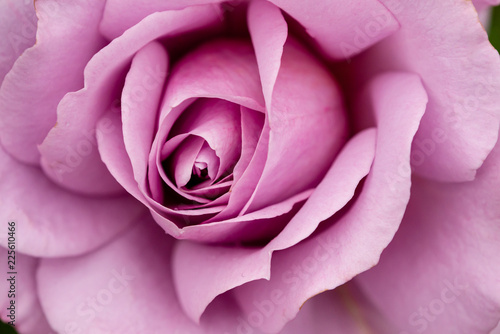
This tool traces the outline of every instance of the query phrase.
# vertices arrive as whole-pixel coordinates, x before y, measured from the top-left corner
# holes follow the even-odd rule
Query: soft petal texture
[[[246,315],[254,309],[252,300],[262,300],[275,289],[284,290],[285,302],[277,306],[273,317],[266,318],[261,327],[264,332],[275,332],[282,328],[289,320],[295,317],[300,307],[308,298],[326,290],[332,289],[348,281],[360,273],[374,266],[383,250],[388,245],[401,222],[410,193],[410,184],[409,159],[411,143],[427,104],[427,96],[418,77],[412,74],[402,73],[390,73],[376,78],[370,85],[370,95],[377,118],[377,146],[373,165],[358,197],[344,215],[332,218],[323,223],[325,228],[294,247],[275,253],[272,259],[270,280],[260,280],[251,282],[233,290]],[[271,243],[269,247],[278,248]]]
[[[275,84],[280,68],[284,45],[288,36],[288,26],[281,12],[273,5],[263,1],[255,1],[250,4],[248,14],[248,24],[256,58],[259,72],[261,85],[267,111],[271,109],[272,97]],[[213,221],[218,221],[233,217],[241,212],[245,205],[251,197],[253,192],[264,169],[267,158],[269,143],[269,119],[266,114],[264,125],[252,156],[248,162],[247,167],[235,181],[232,194],[230,198],[227,206],[221,213],[214,217]]]
[[[187,313],[193,320],[197,320],[200,313],[216,296],[247,282],[262,278],[269,279],[270,270],[269,266],[270,254],[273,250],[287,248],[294,245],[309,236],[316,228],[322,220],[326,219],[342,208],[353,196],[356,187],[362,178],[368,173],[374,157],[375,143],[375,131],[364,132],[350,141],[336,159],[329,172],[312,194],[307,194],[309,199],[297,214],[287,220],[287,225],[281,233],[265,247],[251,251],[247,250],[230,251],[226,248],[218,248],[211,245],[205,245],[183,242],[179,243],[174,254],[174,277],[180,300]],[[206,275],[191,275],[190,263],[203,263],[207,266],[203,269]],[[259,211],[233,219],[249,220],[250,216],[260,212]],[[220,263],[221,250],[226,250],[225,263]],[[203,286],[203,289],[192,289],[192,286]],[[269,207],[261,211],[274,208]],[[310,221],[309,225],[303,222]]]
[[[42,260],[37,278],[41,303],[49,322],[55,330],[61,333],[79,328],[84,333],[100,334],[105,333],[202,333],[202,329],[197,329],[195,324],[189,321],[178,305],[171,281],[169,259],[173,240],[166,236],[164,232],[152,222],[150,217],[143,217],[134,228],[130,229],[117,240],[94,252],[77,258],[49,259]],[[67,298],[59,298],[62,294]]]
[[[12,300],[15,300],[15,327],[21,334],[52,334],[53,332],[48,324],[39,302],[37,293],[37,289],[35,279],[35,274],[38,264],[38,259],[16,252],[15,255],[15,288],[15,296]],[[8,266],[8,251],[5,247],[0,247],[0,256],[2,260],[2,278],[0,281],[0,317],[2,321],[6,323],[12,320],[6,316],[10,314],[8,308],[12,299],[8,297],[10,293],[11,285],[9,279],[12,271]],[[7,221],[3,221],[2,226],[6,235],[8,228]],[[23,238],[16,231],[15,238]]]
[[[280,70],[274,86],[271,107],[268,111],[269,127],[270,127],[268,151],[264,169],[253,193],[243,212],[251,212],[286,199],[294,194],[316,186],[328,169],[347,137],[347,121],[340,89],[327,70],[320,65],[313,57],[292,40],[288,40],[284,47]]]
[[[415,1],[409,0],[401,1],[381,0],[392,11],[401,24],[401,29],[353,61],[351,67],[356,70],[351,76],[365,78],[379,72],[393,69],[410,71],[419,74],[429,95],[429,103],[413,146],[414,155],[420,155],[411,163],[414,170],[425,177],[442,181],[458,181],[473,180],[475,173],[495,144],[497,139],[500,115],[500,59],[497,52],[488,41],[488,37],[478,19],[476,11],[470,1],[455,0],[433,1]]]
[[[258,0],[250,2],[248,13],[248,25],[258,64],[264,98],[266,102],[266,108],[271,110],[271,104],[274,87],[280,68],[284,45],[288,36],[288,26],[280,10],[267,1]]]
[[[104,36],[111,40],[121,35],[123,32],[139,22],[147,16],[156,12],[174,10],[178,10],[192,6],[207,4],[213,4],[214,10],[222,19],[222,15],[219,11],[219,3],[224,0],[185,0],[181,1],[171,0],[167,1],[161,0],[152,0],[141,2],[130,0],[108,0],[106,3],[102,20],[100,25],[100,29]]]
[[[358,277],[358,281],[367,294],[386,316],[390,317],[403,333],[421,333],[438,334],[448,332],[452,327],[455,334],[476,334],[489,333],[497,324],[500,317],[499,261],[500,235],[500,146],[499,143],[479,170],[475,181],[457,184],[442,184],[415,177],[412,188],[412,197],[400,229],[392,242],[384,252],[378,266]]]
[[[40,154],[37,147],[56,123],[56,109],[62,97],[68,92],[77,90],[83,87],[83,69],[89,60],[104,44],[104,40],[97,30],[104,5],[103,1],[92,2],[75,0],[61,1],[37,0],[36,7],[38,18],[37,43],[20,57],[4,80],[0,89],[0,139],[6,150],[21,161],[33,164],[39,164]]]
[[[15,160],[0,148],[0,220],[5,221],[16,221],[19,237],[17,247],[18,251],[32,255],[48,257],[55,256],[65,256],[79,254],[100,246],[128,227],[143,210],[142,206],[129,196],[105,199],[84,197],[72,193],[62,189],[47,179],[39,168],[24,165]],[[0,245],[7,246],[7,234],[3,232],[0,236]]]
[[[313,5],[306,5],[300,0],[269,0],[289,14],[303,26],[309,34],[330,57],[337,59],[347,59],[366,49],[398,30],[399,26],[398,21],[386,7],[377,0],[344,1],[340,0],[316,0]]]
[[[120,93],[118,90],[132,58],[141,48],[157,38],[177,35],[187,31],[198,29],[211,24],[217,20],[217,14],[211,6],[201,6],[186,9],[182,11],[157,13],[153,14],[113,41],[94,56],[85,69],[85,87],[80,91],[66,95],[60,103],[58,109],[58,125],[52,129],[40,147],[44,171],[57,183],[67,188],[88,194],[108,194],[120,191],[121,187],[110,174],[102,162],[98,150],[93,147],[88,151],[77,153],[77,161],[71,161],[70,149],[77,150],[82,143],[90,143],[95,145],[95,128],[97,120],[110,109]],[[61,163],[67,168],[61,169]]]
[[[5,76],[12,67],[14,63],[24,50],[32,46],[35,42],[35,37],[37,26],[37,19],[33,2],[27,1],[5,0],[0,0],[0,35],[4,40],[0,45],[0,86]]]
[[[387,322],[382,319],[378,311],[360,294],[359,290],[352,282],[352,281],[339,287],[334,290],[321,293],[305,302],[296,318],[289,322],[279,334],[301,334],[305,333],[326,334],[396,334]],[[275,292],[274,298],[260,303],[260,308],[255,310],[265,316],[271,311],[274,306],[267,301],[277,304],[283,302],[283,298],[275,298],[280,295]]]
[[[488,8],[488,7],[495,6],[500,4],[500,1],[498,0],[472,0],[474,5],[478,11],[479,12],[480,12]]]
[[[135,334],[139,333],[206,334],[223,334],[237,327],[238,308],[224,300],[218,309],[206,317],[200,326],[189,320],[180,307],[172,282],[170,262],[172,247],[176,241],[167,235],[148,215],[142,218],[134,227],[106,246],[86,255],[72,258],[50,259],[43,259],[38,270],[37,280],[41,304],[51,326],[60,333],[75,331],[79,328],[82,333],[103,334],[112,333]],[[68,298],[60,298],[61,294]]]
[[[164,47],[159,42],[152,42],[137,52],[132,61],[131,67],[127,74],[121,96],[121,114],[123,125],[123,138],[127,153],[131,157],[131,161],[134,171],[134,178],[138,182],[145,181],[145,177],[147,170],[147,161],[149,153],[154,136],[155,127],[154,127],[159,109],[159,105],[162,95],[168,68],[168,56]],[[144,182],[140,186],[145,187]],[[101,119],[101,124],[105,121]]]

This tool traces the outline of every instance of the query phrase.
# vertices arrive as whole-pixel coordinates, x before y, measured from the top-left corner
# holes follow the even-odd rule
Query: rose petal
[[[489,333],[497,324],[500,318],[500,292],[498,288],[499,266],[498,254],[500,245],[500,145],[499,143],[479,170],[475,180],[471,182],[445,185],[415,177],[412,186],[412,196],[402,224],[394,239],[382,255],[380,262],[376,267],[359,276],[357,280],[370,298],[386,316],[390,317],[403,333],[441,333],[448,332],[470,334]]]
[[[55,330],[61,333],[80,330],[84,333],[187,333],[204,333],[195,324],[190,322],[179,307],[172,285],[169,259],[173,241],[148,217],[143,217],[141,221],[115,241],[92,253],[75,258],[66,258],[41,261],[37,277],[41,303],[50,323]]]
[[[150,209],[154,216],[162,227],[171,235],[177,237],[181,234],[180,230],[176,224],[175,219],[188,221],[203,221],[207,215],[212,216],[214,212],[220,211],[221,207],[214,207],[205,209],[191,210],[174,209],[165,206],[151,198],[140,189],[137,182],[134,178],[130,157],[127,154],[123,140],[123,135],[121,130],[122,126],[118,113],[108,112],[97,125],[97,130],[103,135],[98,137],[98,145],[102,160],[106,165],[113,176],[128,192]],[[102,131],[103,124],[110,125],[116,130],[109,132]],[[169,217],[168,219],[164,215]]]
[[[0,247],[0,255],[2,259],[6,259],[2,263],[3,278],[0,282],[0,291],[2,292],[0,296],[0,317],[3,322],[7,323],[14,320],[15,327],[20,333],[27,334],[51,334],[53,333],[42,311],[38,297],[35,279],[35,274],[38,264],[38,259],[9,250],[9,254],[7,249]],[[12,313],[8,309],[11,305],[12,300],[15,302],[14,319],[7,317]],[[14,270],[9,268],[8,255],[13,255]],[[7,220],[3,226],[6,232],[8,231]],[[8,280],[14,275],[14,281]],[[16,238],[20,236],[16,231],[15,236]],[[12,275],[8,272],[15,272],[16,274]],[[10,287],[14,284],[15,288]]]
[[[24,165],[16,161],[0,148],[0,195],[2,202],[0,209],[0,216],[3,221],[15,221],[18,225],[18,232],[19,236],[17,249],[21,252],[37,256],[65,256],[83,253],[100,246],[128,227],[131,223],[143,210],[142,206],[129,196],[108,199],[83,197],[62,189],[47,179],[40,169]],[[7,247],[7,234],[0,234],[0,245]]]
[[[241,152],[241,131],[240,108],[238,105],[219,99],[199,99],[190,106],[177,121],[169,135],[183,134],[187,133],[198,136],[204,139],[216,153],[220,160],[220,166],[216,178],[217,179],[230,170],[238,160]]]
[[[241,131],[242,143],[241,156],[234,168],[233,171],[234,182],[237,182],[241,177],[249,165],[256,149],[264,124],[265,114],[243,107],[241,107]]]
[[[252,252],[244,251],[241,259],[237,253],[227,252],[228,261],[219,261],[217,266],[207,264],[219,258],[220,249],[210,245],[203,245],[191,243],[179,243],[174,256],[174,276],[180,301],[187,313],[196,322],[206,306],[218,295],[244,283],[263,278],[269,279],[269,264],[270,254],[274,249],[287,248],[304,239],[313,232],[319,223],[333,214],[344,206],[353,197],[356,186],[367,173],[373,160],[375,144],[375,131],[366,131],[352,139],[338,156],[324,180],[312,194],[308,193],[304,199],[310,198],[299,212],[287,224],[283,231],[267,246]],[[190,275],[190,269],[187,263],[199,263],[198,267],[203,266],[204,275]],[[260,212],[257,211],[232,220],[251,221],[252,216]],[[201,232],[204,225],[185,228],[187,234],[190,229],[198,228]],[[238,228],[234,223],[225,229]],[[204,234],[199,236],[201,238],[210,232],[205,228]],[[260,211],[276,209],[271,206]],[[193,289],[192,286],[203,287],[203,289]],[[308,220],[308,224],[303,223]]]
[[[33,3],[13,0],[0,0],[0,35],[6,40],[0,46],[0,86],[6,74],[10,71],[10,70],[17,59],[24,51],[35,43],[35,36],[37,28],[37,19]]]
[[[500,1],[498,0],[472,0],[472,1],[478,12],[480,12],[488,8],[488,7],[495,6],[500,4]]]
[[[215,12],[219,13],[218,4],[224,0],[185,0],[181,2],[177,1],[152,0],[145,2],[139,2],[131,0],[108,0],[106,3],[103,16],[100,27],[101,33],[110,40],[114,39],[149,15],[158,12],[183,9],[189,7],[206,4],[213,4]],[[217,14],[222,17],[223,14]]]
[[[79,89],[83,86],[83,69],[91,57],[105,44],[97,29],[105,3],[101,2],[94,4],[75,0],[67,1],[46,1],[42,0],[35,3],[38,17],[37,43],[20,57],[4,80],[0,90],[0,136],[2,144],[7,151],[21,161],[32,164],[39,164],[40,154],[37,147],[56,123],[56,108],[61,99],[66,93]]]
[[[417,173],[431,179],[457,182],[471,180],[496,142],[499,128],[500,101],[500,59],[497,52],[488,41],[488,37],[478,19],[476,11],[470,1],[445,0],[438,3],[434,1],[402,1],[382,0],[401,23],[401,30],[353,61],[352,66],[356,71],[351,77],[368,77],[386,70],[405,70],[419,74],[429,94],[429,103],[413,146],[415,158],[412,162],[412,166]],[[470,22],[466,26],[462,22]]]
[[[122,92],[121,105],[121,113],[123,124],[123,138],[127,152],[130,157],[134,172],[134,178],[145,189],[145,178],[147,171],[147,161],[154,135],[155,125],[158,114],[160,101],[162,94],[168,68],[168,56],[164,47],[157,42],[152,42],[137,52],[132,61],[131,67],[127,74]]]
[[[353,277],[375,265],[382,251],[391,240],[401,221],[410,193],[410,172],[403,175],[401,171],[409,170],[409,157],[411,143],[427,103],[427,97],[419,78],[413,74],[401,73],[391,73],[377,77],[370,86],[371,97],[377,117],[377,144],[374,163],[359,196],[344,215],[327,220],[323,230],[299,244],[273,255],[271,267],[271,279],[254,281],[241,286],[233,290],[244,312],[248,315],[254,308],[252,301],[263,300],[275,289],[283,289],[285,302],[277,306],[273,317],[266,318],[261,326],[262,330],[275,332],[279,330],[291,319],[295,317],[300,307],[308,298],[326,290],[332,289],[348,281]],[[282,248],[270,243],[268,247],[272,250]]]
[[[92,58],[85,70],[85,88],[75,93],[67,94],[60,104],[58,110],[58,126],[52,129],[40,147],[42,155],[42,165],[45,171],[54,181],[63,186],[76,191],[93,194],[114,193],[120,188],[102,162],[98,150],[94,149],[84,155],[78,155],[78,162],[62,173],[59,162],[68,162],[69,157],[66,147],[73,149],[78,149],[78,145],[83,142],[95,142],[95,126],[98,119],[111,107],[114,98],[118,96],[123,76],[134,54],[150,42],[160,37],[171,36],[210,25],[217,20],[217,14],[211,6],[198,6],[175,12],[165,12],[152,14],[121,36],[116,39]]]
[[[254,1],[249,5],[248,16],[248,24],[256,56],[262,89],[267,110],[271,109],[274,86],[280,69],[283,50],[288,34],[288,26],[281,12],[273,5],[263,1]],[[270,129],[268,116],[266,118],[252,157],[246,156],[244,161],[246,166],[244,170],[237,169],[237,175],[227,207],[213,219],[214,222],[232,218],[238,214],[251,197],[254,190],[262,174],[267,159]]]
[[[176,184],[179,188],[186,185],[189,181],[191,177],[194,164],[197,157],[200,151],[203,146],[204,142],[203,138],[195,136],[188,136],[177,148],[174,153],[172,157],[172,164],[171,168],[174,173],[175,177]]]
[[[364,297],[360,295],[359,290],[356,285],[350,282],[339,287],[334,290],[321,293],[305,302],[296,318],[289,322],[280,333],[285,334],[295,334],[310,333],[321,334],[342,333],[357,334],[380,333],[396,333],[390,325],[383,320],[379,313]],[[285,302],[282,290],[275,290],[269,298],[255,303],[255,313],[259,313],[264,316],[271,315],[274,310],[275,305]],[[253,317],[247,317],[246,321],[253,321],[253,325],[258,325],[259,316],[253,315]]]
[[[336,59],[343,59],[350,58],[380,41],[398,30],[399,25],[397,20],[383,4],[375,0],[351,1],[347,2],[340,0],[336,1],[326,0],[315,1],[313,5],[305,5],[301,0],[269,0],[282,9],[298,21],[317,42],[322,49],[330,56]]]
[[[278,76],[274,88],[271,106],[268,112],[270,130],[269,139],[269,146],[266,163],[260,179],[250,199],[241,213],[260,209],[270,204],[281,201],[294,194],[317,185],[328,169],[347,137],[347,122],[340,90],[329,74],[314,58],[292,41],[288,41],[285,45]]]
[[[235,40],[217,40],[204,44],[181,59],[173,69],[165,95],[160,120],[169,119],[172,109],[179,106],[188,99],[202,97],[223,99],[236,104],[242,105],[251,109],[263,111],[264,102],[254,52],[248,43]],[[175,121],[177,117],[172,117],[171,121]],[[166,126],[166,130],[170,131],[170,126]]]

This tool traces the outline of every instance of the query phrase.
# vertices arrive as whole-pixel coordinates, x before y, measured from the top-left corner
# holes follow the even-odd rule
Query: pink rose
[[[1,260],[6,279],[0,280],[0,319],[15,325],[20,334],[188,333],[235,334],[266,333],[390,333],[490,333],[500,320],[499,260],[500,242],[500,146],[497,142],[500,120],[500,57],[489,42],[474,6],[482,10],[500,1],[410,0],[305,1],[285,0],[214,1],[45,0],[29,1],[0,0],[0,126]]]

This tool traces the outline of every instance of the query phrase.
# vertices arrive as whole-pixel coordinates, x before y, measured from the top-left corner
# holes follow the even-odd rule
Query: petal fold
[[[24,165],[15,160],[0,148],[0,195],[2,202],[0,209],[0,216],[3,221],[13,221],[17,223],[19,236],[17,248],[19,252],[44,257],[76,255],[99,247],[130,226],[134,219],[144,210],[141,205],[129,196],[110,198],[93,198],[81,196],[60,188],[48,179],[39,168]],[[6,247],[8,242],[6,234],[1,234],[0,239],[0,245]]]
[[[36,2],[38,19],[37,41],[35,45],[23,53],[4,80],[0,89],[0,138],[3,146],[8,152],[21,161],[36,165],[40,163],[40,155],[38,148],[52,127],[56,125],[57,107],[62,98],[69,92],[75,91],[83,87],[83,71],[88,62],[95,53],[104,46],[104,40],[98,31],[98,26],[104,5],[103,1],[92,3],[75,0],[63,1],[51,1],[41,0]]]

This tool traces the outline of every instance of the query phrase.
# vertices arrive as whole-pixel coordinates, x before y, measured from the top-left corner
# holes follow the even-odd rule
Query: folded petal
[[[500,59],[497,52],[489,43],[487,34],[478,19],[477,13],[470,1],[404,1],[382,0],[400,22],[401,28],[397,33],[381,42],[353,61],[351,67],[356,70],[349,76],[359,78],[365,78],[386,70],[405,70],[419,74],[429,94],[429,103],[413,145],[413,153],[412,166],[417,173],[428,178],[443,181],[459,181],[472,180],[477,170],[496,143],[500,120],[500,94]]]
[[[172,285],[170,265],[170,256],[173,240],[164,233],[147,215],[117,240],[94,252],[76,258],[42,259],[37,277],[41,304],[52,327],[59,332],[80,330],[84,333],[195,333],[204,333],[185,316],[179,306]]]
[[[498,255],[500,244],[500,143],[488,157],[472,182],[445,185],[415,177],[412,186],[412,196],[402,224],[394,239],[384,252],[378,265],[356,279],[369,297],[380,309],[382,313],[391,318],[401,333],[437,333],[451,332],[459,334],[471,334],[488,333],[496,327],[500,318],[499,262]]]
[[[274,289],[282,289],[285,301],[276,307],[273,317],[265,318],[260,327],[263,331],[274,332],[278,331],[291,319],[295,317],[301,305],[309,298],[321,292],[335,288],[376,264],[382,251],[389,244],[401,221],[410,195],[410,174],[409,159],[411,143],[425,109],[427,97],[419,78],[415,75],[404,73],[392,73],[377,77],[370,86],[370,93],[377,118],[377,144],[374,162],[359,194],[343,215],[333,216],[325,221],[319,231],[295,246],[275,253],[272,259],[270,280],[259,280],[248,283],[232,290],[246,315],[253,311],[253,301],[264,300]],[[279,248],[270,243],[268,247],[272,249]]]
[[[101,33],[110,40],[119,36],[125,31],[141,21],[145,17],[156,12],[184,9],[188,7],[206,4],[213,4],[214,11],[218,12],[219,3],[224,0],[204,0],[174,1],[152,0],[145,2],[139,2],[131,0],[118,1],[112,0],[108,0],[106,3],[102,20],[100,26]]]
[[[317,187],[313,193],[307,192],[308,200],[297,214],[290,217],[286,215],[285,228],[280,234],[264,248],[233,251],[228,247],[217,247],[183,242],[179,243],[174,254],[174,278],[181,303],[189,316],[194,320],[198,320],[201,313],[212,300],[220,294],[247,282],[263,278],[269,279],[269,267],[270,253],[276,249],[287,248],[301,241],[311,234],[322,220],[326,219],[344,206],[353,197],[355,188],[360,181],[368,172],[373,159],[375,144],[375,131],[366,131],[349,142],[340,154],[322,183]],[[252,222],[253,215],[257,215],[264,210],[277,210],[272,206],[265,209],[216,224],[211,229],[222,228],[243,237],[245,233],[238,233],[242,226],[241,222]],[[186,227],[185,234],[195,229],[199,230],[200,238],[204,237],[201,232],[210,235],[209,229],[205,225]],[[190,275],[191,270],[186,264],[196,262],[198,268],[203,271],[205,275]],[[217,266],[209,264],[216,259],[220,259],[223,250],[223,259],[219,261]],[[254,231],[262,222],[258,222],[251,227]],[[234,220],[241,223],[225,226]],[[277,212],[272,212],[274,216],[279,216]],[[263,222],[268,225],[273,222]],[[284,205],[280,203],[277,208]],[[195,286],[204,288],[191,288]],[[303,223],[308,220],[308,224]]]
[[[104,46],[104,40],[97,29],[104,5],[103,1],[92,3],[75,0],[67,1],[50,1],[42,0],[36,2],[38,19],[37,41],[35,45],[23,53],[4,80],[0,89],[0,137],[3,145],[7,151],[21,161],[32,164],[39,164],[40,156],[37,145],[41,143],[51,128],[56,125],[56,107],[66,93],[83,88],[83,69],[94,54]]]
[[[478,12],[480,12],[488,8],[488,7],[495,6],[500,4],[500,1],[498,0],[474,0],[472,1]]]
[[[357,334],[380,333],[396,333],[389,323],[380,316],[380,314],[360,292],[358,287],[351,281],[331,291],[324,292],[308,300],[301,308],[296,318],[289,322],[279,334],[297,334],[308,333],[323,334],[340,333]],[[261,316],[267,316],[272,312],[275,305],[284,302],[281,290],[275,290],[271,298],[255,303],[255,312]],[[247,319],[247,321],[259,321],[258,315]]]
[[[110,198],[93,198],[81,196],[60,188],[48,179],[39,168],[24,165],[15,160],[0,148],[0,195],[2,202],[0,209],[0,216],[3,221],[14,221],[18,226],[19,237],[17,247],[20,252],[37,256],[63,256],[79,254],[100,246],[128,227],[143,210],[142,206],[129,196]],[[8,241],[6,233],[0,235],[0,245],[6,247]]]
[[[343,1],[339,0],[335,1],[325,0],[315,1],[313,5],[305,5],[301,0],[269,0],[289,14],[301,24],[309,34],[329,56],[339,60],[349,58],[363,51],[398,30],[399,26],[398,21],[388,9],[378,0]]]
[[[262,174],[251,197],[242,212],[251,212],[283,200],[297,193],[316,186],[324,175],[347,138],[347,121],[340,89],[327,70],[304,49],[291,39],[285,44],[278,76],[274,86],[271,105],[268,114],[270,131],[267,158]]]
[[[3,322],[7,323],[11,321],[15,324],[15,328],[19,333],[28,334],[38,334],[40,333],[49,334],[53,333],[45,317],[38,298],[37,288],[35,278],[36,270],[38,266],[39,260],[35,258],[12,251],[0,246],[0,255],[2,259],[2,278],[0,281],[0,317]],[[3,227],[7,233],[9,226],[5,220]],[[10,268],[8,261],[12,259],[14,268]],[[15,236],[21,237],[16,231]],[[8,308],[14,308],[13,312]],[[13,257],[8,259],[8,255]]]
[[[147,170],[147,162],[154,136],[155,124],[158,115],[160,100],[162,95],[168,68],[168,56],[164,47],[159,42],[152,42],[137,52],[132,61],[131,67],[127,74],[121,96],[121,114],[123,125],[123,138],[125,146],[133,167],[135,180],[145,187],[145,181]]]
[[[85,87],[77,92],[65,95],[58,108],[58,124],[50,132],[40,147],[44,171],[57,183],[69,189],[88,194],[106,194],[115,193],[121,189],[102,162],[97,149],[92,148],[84,152],[80,150],[81,143],[89,142],[95,144],[95,129],[96,123],[106,112],[114,107],[113,103],[119,100],[125,74],[135,53],[152,41],[158,38],[181,34],[186,31],[198,29],[211,24],[217,20],[217,14],[211,6],[198,6],[175,12],[163,12],[153,14],[113,41],[94,56],[85,69]],[[62,169],[61,164],[71,167]],[[72,155],[76,155],[76,159],[71,159]],[[150,84],[146,82],[140,85]]]
[[[34,4],[28,1],[0,0],[0,34],[5,40],[0,46],[0,86],[5,76],[10,70],[17,59],[24,51],[35,43],[35,38],[37,27],[37,20]]]

